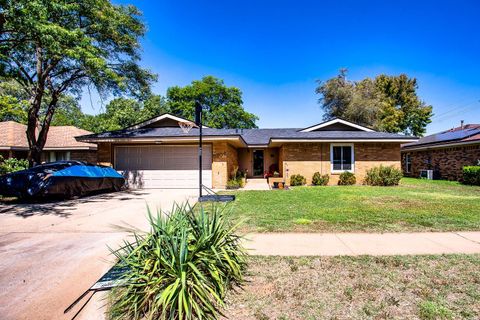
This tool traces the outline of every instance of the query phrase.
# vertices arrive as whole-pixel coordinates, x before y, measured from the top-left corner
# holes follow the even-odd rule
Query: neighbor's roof
[[[12,121],[6,121],[4,122],[0,122],[0,147],[13,147],[11,146],[22,148],[28,148],[28,143],[26,137],[26,126],[22,124]]]
[[[317,141],[392,141],[407,142],[416,140],[416,137],[402,135],[393,133],[377,132],[367,128],[361,127],[360,129],[349,131],[344,130],[320,131],[307,131],[303,128],[254,129],[225,129],[203,128],[203,136],[206,138],[237,138],[243,141],[246,145],[253,146],[266,146],[273,142],[279,142],[298,141],[302,142]],[[108,132],[77,137],[77,140],[82,141],[95,142],[125,140],[135,141],[136,140],[141,141],[182,138],[190,138],[197,139],[199,132],[199,128],[192,128],[189,133],[185,133],[178,127],[149,127],[137,128],[127,129]],[[344,125],[345,121],[341,120],[340,124]]]
[[[480,124],[467,124],[462,127],[458,127],[454,128],[424,137],[415,142],[402,145],[402,149],[406,150],[415,149],[422,149],[431,148],[446,147],[459,144],[463,144],[480,143]]]
[[[45,150],[64,149],[97,149],[97,145],[78,141],[74,137],[93,133],[92,132],[74,127],[75,126],[50,126],[46,144],[44,148]],[[13,121],[6,121],[4,122],[0,122],[0,149],[18,149],[16,150],[28,149],[28,144],[26,136],[26,132],[27,126]]]

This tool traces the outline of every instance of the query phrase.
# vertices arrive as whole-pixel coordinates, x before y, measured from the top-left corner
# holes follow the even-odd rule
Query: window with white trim
[[[344,171],[354,172],[354,149],[353,144],[347,144],[343,145],[335,144],[331,144],[330,156],[331,166],[331,173],[345,172]]]
[[[410,174],[412,165],[411,160],[411,156],[410,154],[406,154],[405,157],[405,172]]]

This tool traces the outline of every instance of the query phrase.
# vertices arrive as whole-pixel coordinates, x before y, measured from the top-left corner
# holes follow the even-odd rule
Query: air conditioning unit
[[[434,171],[432,170],[420,170],[420,178],[424,178],[426,179],[433,180],[433,175]]]

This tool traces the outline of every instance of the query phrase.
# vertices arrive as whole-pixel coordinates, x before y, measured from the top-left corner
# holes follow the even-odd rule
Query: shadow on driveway
[[[14,215],[25,218],[35,216],[50,215],[54,215],[67,218],[77,209],[79,204],[92,203],[101,203],[107,200],[114,199],[121,201],[125,201],[139,198],[149,193],[140,190],[127,190],[111,193],[105,193],[66,200],[56,200],[44,201],[28,202],[16,200],[0,202],[0,215]]]

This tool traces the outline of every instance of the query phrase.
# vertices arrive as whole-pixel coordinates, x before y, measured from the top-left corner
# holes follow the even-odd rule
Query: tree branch
[[[68,80],[64,81],[62,85],[57,89],[57,92],[60,93],[64,92],[73,82],[87,76],[84,72],[80,69],[73,73],[73,74]]]
[[[47,134],[49,130],[50,124],[54,114],[58,101],[59,96],[57,93],[53,92],[51,94],[51,99],[46,112],[41,129],[38,136],[37,143],[36,147],[41,149],[42,150],[46,142],[47,138]]]
[[[30,84],[33,84],[33,79],[28,73],[25,69],[15,58],[11,58],[15,63],[17,66],[19,70],[20,75],[24,74],[23,75]]]

